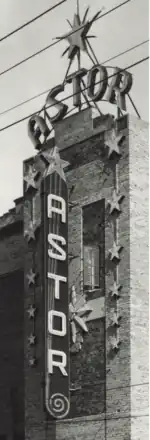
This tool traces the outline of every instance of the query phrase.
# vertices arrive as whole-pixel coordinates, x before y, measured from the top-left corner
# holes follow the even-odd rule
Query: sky
[[[61,56],[68,43],[64,40],[36,57],[13,70],[0,78],[0,113],[15,105],[59,84],[63,81],[68,62],[67,56]],[[89,34],[95,34],[97,38],[90,40],[100,64],[123,51],[149,38],[148,19],[148,0],[131,0],[130,2],[94,23]],[[70,31],[67,19],[73,22],[73,17],[76,10],[76,0],[67,0],[66,2],[26,28],[0,43],[0,72],[42,48],[53,42],[55,37],[63,35]],[[0,215],[2,215],[14,206],[13,200],[23,195],[23,160],[34,155],[35,150],[28,136],[27,121],[23,122],[0,133]],[[34,1],[28,0],[1,0],[0,29],[0,38],[25,22],[31,19],[59,1],[60,0],[38,0]],[[134,101],[143,120],[148,121],[149,98],[148,89],[148,61],[147,61],[129,71],[133,74],[133,84],[131,92],[131,96]],[[44,95],[4,115],[0,115],[0,129],[6,125],[31,113],[38,111],[44,104],[47,95]],[[104,13],[118,4],[123,3],[123,0],[80,0],[80,13],[82,18],[86,7],[91,7],[87,18],[91,19],[95,13],[103,8]],[[148,43],[110,62],[112,66],[125,67],[148,55]],[[83,52],[82,61],[82,67],[91,68],[92,64]],[[136,114],[129,103],[127,111],[131,114]],[[65,93],[73,93],[70,85]],[[109,105],[109,113],[112,109],[112,105]],[[76,70],[75,64],[72,70]]]

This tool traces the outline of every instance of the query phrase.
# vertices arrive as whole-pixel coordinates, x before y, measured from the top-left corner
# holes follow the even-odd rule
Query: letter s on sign
[[[66,259],[66,252],[55,242],[57,241],[61,242],[62,245],[66,245],[66,241],[64,237],[51,233],[49,234],[48,235],[48,241],[51,246],[59,253],[55,253],[54,254],[53,249],[48,250],[48,254],[50,258],[53,258],[60,261],[65,261]]]
[[[55,99],[55,98],[59,92],[60,93],[64,91],[64,86],[65,85],[61,84],[51,89],[51,90],[48,95],[46,99],[45,106],[52,106],[54,105],[58,111],[56,115],[52,116],[50,116],[51,123],[54,123],[62,119],[63,119],[67,112],[68,108],[68,106],[67,105],[62,103]]]

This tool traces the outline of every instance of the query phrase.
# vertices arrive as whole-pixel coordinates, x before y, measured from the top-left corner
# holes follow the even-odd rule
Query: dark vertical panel
[[[20,435],[20,439],[24,439],[24,359],[24,341],[23,337],[24,325],[23,299],[24,285],[24,280],[23,271],[19,270],[0,278],[0,390],[0,432],[10,432],[10,428],[12,431],[12,438],[15,439]],[[5,431],[3,431],[3,426],[5,426]]]
[[[46,363],[45,367],[46,383],[46,392],[45,396],[47,409],[53,417],[60,418],[67,416],[68,412],[69,396],[69,319],[68,312],[69,306],[68,283],[68,215],[65,223],[61,222],[60,214],[52,214],[52,218],[48,218],[47,212],[48,210],[47,199],[49,194],[60,196],[66,201],[66,213],[68,213],[68,193],[66,183],[58,174],[54,173],[45,178],[43,202],[43,210],[44,246],[44,284],[45,306],[45,321],[46,325],[45,332],[45,355]],[[67,327],[67,332],[65,336],[61,337],[62,336],[50,335],[48,332],[48,311],[52,310],[62,312],[63,312],[66,317]],[[48,250],[50,247],[48,244],[48,234],[51,233],[64,237],[66,241],[66,245],[64,246],[58,243],[65,251],[67,256],[65,261],[61,261],[48,257]],[[50,349],[63,352],[67,355],[67,364],[65,369],[68,374],[68,376],[63,376],[58,367],[53,367],[53,374],[48,374],[47,365],[48,360],[47,358],[48,350],[52,350]],[[67,281],[66,283],[60,281],[60,299],[56,299],[54,295],[55,289],[55,282],[47,276],[48,272],[66,277]],[[57,318],[54,322],[55,328],[60,331],[60,318]],[[56,361],[61,360],[57,356]]]

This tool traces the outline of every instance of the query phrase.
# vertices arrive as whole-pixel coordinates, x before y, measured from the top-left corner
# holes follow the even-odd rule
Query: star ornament
[[[29,345],[31,346],[35,345],[35,338],[36,340],[35,335],[31,334],[28,339]]]
[[[30,164],[29,169],[27,173],[24,177],[24,181],[26,182],[26,190],[27,192],[29,188],[32,187],[36,189],[36,184],[35,179],[37,176],[38,172],[36,170],[35,171],[31,165]]]
[[[110,206],[110,214],[111,214],[115,211],[120,212],[121,210],[119,205],[124,197],[123,195],[118,195],[115,190],[113,192],[111,201],[108,201],[108,203]]]
[[[88,40],[88,38],[93,38],[93,36],[87,36],[88,33],[92,25],[95,20],[99,15],[101,12],[96,13],[92,20],[88,21],[86,19],[89,10],[89,6],[85,12],[85,13],[82,21],[80,17],[79,13],[78,13],[74,15],[73,24],[71,24],[68,20],[71,30],[68,34],[66,34],[62,37],[57,37],[57,39],[64,39],[64,38],[68,41],[69,45],[69,46],[63,53],[64,56],[68,51],[68,58],[72,61],[76,55],[78,55],[82,49],[82,51],[87,51],[87,46],[86,44]]]
[[[27,228],[24,232],[24,236],[27,240],[27,242],[31,242],[29,241],[33,239],[34,241],[35,239],[35,228],[33,223],[32,220],[29,224],[28,229]]]
[[[117,313],[113,310],[112,312],[112,316],[111,320],[112,326],[120,327],[118,326],[120,326],[119,322],[121,318],[122,317],[119,317]]]
[[[84,332],[88,332],[88,330],[87,326],[85,322],[85,316],[91,312],[92,311],[91,307],[89,307],[85,300],[85,298],[83,295],[78,301],[77,298],[76,293],[75,286],[72,286],[72,291],[71,296],[72,300],[69,305],[69,316],[71,329],[72,343],[76,343],[77,340],[78,328],[84,331]],[[83,342],[83,340],[82,341],[78,341],[79,343]]]
[[[31,305],[30,304],[29,310],[28,308],[27,312],[29,316],[29,319],[34,318],[36,310],[36,308]]]
[[[29,365],[30,367],[34,367],[36,362],[36,359],[34,358],[30,358],[29,361]]]
[[[115,337],[112,337],[110,343],[111,341],[111,346],[114,351],[118,351],[119,350],[119,346],[121,342],[120,341],[118,335],[117,337],[113,336]]]
[[[105,143],[108,148],[108,158],[110,158],[113,153],[118,154],[116,155],[121,155],[119,146],[122,142],[124,138],[125,137],[121,134],[119,134],[117,135],[114,130],[112,134],[112,135],[105,140]]]
[[[26,276],[26,277],[28,281],[28,282],[29,287],[32,283],[34,286],[35,282],[35,279],[36,275],[31,268],[29,272]]]
[[[113,244],[113,245],[112,249],[109,250],[110,258],[111,261],[114,261],[115,259],[119,261],[120,260],[120,256],[121,246],[117,245],[115,241]]]
[[[67,162],[61,159],[59,153],[58,147],[54,147],[50,152],[44,152],[40,155],[43,156],[46,160],[46,161],[49,165],[46,171],[46,176],[51,174],[55,172],[64,180],[66,180],[65,175],[63,169],[69,165],[69,162]]]
[[[79,50],[85,51],[86,49],[85,42],[85,38],[91,26],[92,25],[88,22],[87,21],[84,25],[84,27],[80,27],[84,24],[80,23],[80,19],[78,15],[76,13],[74,16],[74,19],[72,27],[72,32],[74,32],[73,34],[66,36],[66,38],[68,41],[70,45],[69,49],[68,50],[68,58],[73,59]]]
[[[120,293],[121,285],[119,285],[115,282],[117,281],[115,281],[110,292],[112,297],[114,297],[119,298],[120,294],[119,291]]]

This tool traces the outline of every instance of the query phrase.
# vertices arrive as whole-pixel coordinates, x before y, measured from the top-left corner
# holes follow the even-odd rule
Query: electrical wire
[[[18,108],[23,105],[32,101],[39,97],[40,97],[45,94],[49,92],[50,89],[46,89],[46,90],[24,101],[20,102],[20,103],[1,112],[0,111],[0,116],[1,116],[13,110]],[[111,58],[108,59],[101,63],[101,65],[105,64],[109,61],[113,60],[125,54],[130,52],[131,51],[136,49],[136,48],[140,47],[150,41],[148,40],[144,40],[144,41],[124,51],[119,53]]]
[[[15,29],[9,33],[5,35],[1,38],[0,37],[0,42],[4,41],[5,40],[9,37],[13,35],[21,30],[27,26],[31,24],[48,13],[53,10],[55,9],[62,4],[68,0],[61,0],[60,2],[54,5],[38,15],[32,19]]]
[[[1,132],[26,120],[37,114],[35,113],[40,113],[43,109],[43,107],[38,111],[30,114],[28,115],[1,128],[0,127],[0,132]],[[148,60],[149,58],[149,56],[143,58],[132,64],[128,66],[123,69],[119,69],[119,72],[122,73],[126,70],[128,69],[128,70]],[[63,102],[76,95],[78,92],[77,93],[71,94],[66,97],[63,99],[58,102]],[[111,78],[116,75],[116,73],[109,76],[108,79]],[[95,85],[99,84],[103,81],[101,80],[97,82],[96,81]],[[54,106],[53,105],[53,104],[50,105],[45,108],[47,109]],[[88,89],[88,87],[84,87],[86,88],[82,89],[82,92]]]
[[[6,69],[0,72],[0,76],[2,76],[7,73],[23,64],[36,56],[42,53],[48,49],[53,47],[57,44],[66,39],[66,35],[62,37],[49,45],[48,45],[31,55],[18,62]],[[110,13],[127,3],[131,1],[132,0],[126,0],[125,2],[110,10],[96,18],[96,19],[89,21],[89,23],[94,22],[99,19]],[[67,37],[77,32],[78,32],[79,28],[67,34]],[[85,27],[85,23],[84,25],[80,26],[80,30],[81,29]]]
[[[88,388],[90,390],[93,386],[93,388],[96,387],[105,385],[105,379],[104,379],[100,381],[95,381],[94,383],[90,384],[83,385],[77,384],[76,387],[80,387],[80,390],[75,388],[74,390],[72,387],[72,392],[80,391],[85,389]],[[134,384],[118,386],[119,387],[107,388],[107,392],[110,391],[121,390],[129,388],[129,389],[135,387],[144,386],[148,386],[149,384],[149,382],[144,382],[142,383]]]
[[[135,49],[140,47],[145,44],[149,42],[149,39],[145,40],[142,42],[135,45],[130,48],[125,50],[125,51],[119,53],[119,54],[112,57],[103,62],[102,64],[106,64],[106,63],[111,61],[125,54],[131,52],[129,51],[135,50]]]

